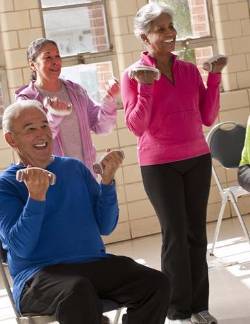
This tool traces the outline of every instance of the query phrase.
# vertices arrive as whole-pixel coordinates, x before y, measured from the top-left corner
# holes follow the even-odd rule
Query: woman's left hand
[[[227,61],[228,61],[227,57],[223,56],[225,57],[221,57],[219,58],[214,62],[212,64],[212,71],[210,72],[215,73],[220,73],[225,66],[227,65]]]

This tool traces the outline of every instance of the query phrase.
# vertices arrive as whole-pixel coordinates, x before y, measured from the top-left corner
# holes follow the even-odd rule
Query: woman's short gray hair
[[[145,5],[139,9],[134,19],[134,32],[137,37],[139,37],[143,34],[147,34],[150,30],[152,21],[153,21],[157,18],[162,14],[165,13],[169,15],[171,17],[173,17],[173,13],[171,9],[167,6],[162,4],[154,3],[156,2],[152,2]]]
[[[34,108],[40,110],[46,117],[46,114],[41,103],[39,101],[35,100],[20,100],[8,106],[4,111],[2,118],[2,126],[3,132],[4,134],[13,131],[13,127],[12,126],[13,120],[20,111],[27,109]]]

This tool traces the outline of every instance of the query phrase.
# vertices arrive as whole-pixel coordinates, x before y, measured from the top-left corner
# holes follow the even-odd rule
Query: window
[[[176,52],[180,58],[195,63],[199,69],[204,81],[207,79],[207,73],[202,68],[203,61],[205,61],[216,53],[215,31],[212,23],[213,19],[212,14],[211,0],[151,0],[151,2],[156,2],[166,4],[173,10],[174,16],[174,24],[177,31],[177,37]]]
[[[93,99],[99,102],[104,95],[104,92],[106,80],[110,79],[112,76],[112,63],[110,61],[104,62],[90,64],[84,65],[86,64],[75,65],[62,68],[61,78],[69,79],[83,86],[87,91],[89,96]]]
[[[110,49],[108,33],[106,21],[105,9],[103,0],[41,0],[42,10],[46,37],[55,40],[58,45],[62,57],[75,55],[86,52],[94,53],[106,51]]]
[[[114,68],[116,60],[113,52],[112,54],[109,38],[104,0],[41,0],[44,27],[46,38],[53,39],[57,44],[63,60],[63,65],[61,77],[72,81],[78,83],[86,89],[90,97],[96,101],[100,101],[104,94],[105,85],[108,79],[115,75]]]

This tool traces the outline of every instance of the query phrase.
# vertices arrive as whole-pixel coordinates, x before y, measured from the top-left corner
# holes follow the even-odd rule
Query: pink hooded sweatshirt
[[[202,125],[211,126],[215,120],[217,116],[219,108],[219,86],[221,78],[221,73],[209,73],[206,89],[204,85],[198,69],[194,64],[179,60],[174,54],[172,71],[174,82],[170,81],[166,76],[162,75],[158,81],[155,81],[153,85],[145,84],[139,84],[134,79],[130,79],[128,73],[131,68],[136,65],[146,65],[155,67],[156,62],[147,52],[143,52],[139,60],[125,71],[122,78],[121,87],[122,98],[125,111],[125,117],[127,126],[138,138],[138,154],[140,166],[161,164],[188,159],[209,153],[209,149],[202,130]]]

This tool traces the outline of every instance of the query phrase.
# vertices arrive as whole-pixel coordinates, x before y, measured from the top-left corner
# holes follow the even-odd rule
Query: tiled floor
[[[210,278],[210,310],[218,319],[220,324],[250,324],[250,246],[242,237],[242,232],[237,219],[223,221],[217,250],[216,248],[214,257],[208,255],[208,259]],[[108,245],[107,249],[110,253],[127,255],[145,264],[158,269],[160,268],[160,251],[161,239],[160,235],[155,235],[150,237],[140,238],[135,240]],[[4,290],[0,288],[0,324],[12,324],[16,323],[9,303]],[[211,241],[215,224],[208,224],[208,237],[210,243]],[[250,231],[250,216],[244,218]],[[113,312],[108,315],[113,318]]]

